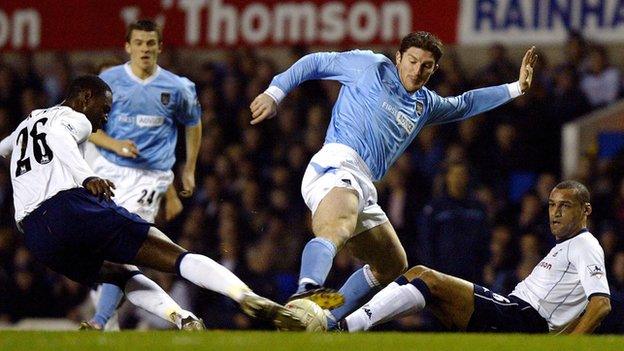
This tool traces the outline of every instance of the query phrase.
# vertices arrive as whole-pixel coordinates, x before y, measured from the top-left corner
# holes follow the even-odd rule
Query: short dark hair
[[[586,186],[581,183],[577,181],[571,180],[567,180],[561,182],[555,186],[555,189],[571,189],[575,190],[576,196],[579,201],[582,205],[590,202],[590,194]]]
[[[67,98],[70,99],[78,97],[79,93],[83,91],[88,90],[95,96],[100,95],[104,95],[108,91],[112,93],[111,88],[102,79],[95,75],[85,75],[75,78],[70,84],[68,90],[68,94]]]
[[[413,32],[405,36],[402,40],[400,46],[399,51],[401,55],[411,47],[415,47],[431,52],[434,56],[436,63],[439,61],[443,54],[443,45],[441,41],[438,37],[431,33],[423,31],[416,31],[418,32]]]
[[[149,32],[155,31],[157,34],[158,42],[162,42],[162,30],[160,26],[153,21],[146,19],[142,19],[144,20],[139,20],[130,24],[127,28],[126,33],[126,42],[130,43],[132,31],[137,30]]]

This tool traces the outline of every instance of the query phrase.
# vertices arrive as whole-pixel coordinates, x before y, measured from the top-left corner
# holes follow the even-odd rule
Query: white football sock
[[[181,329],[181,319],[190,316],[196,317],[190,312],[183,309],[156,283],[142,274],[137,274],[128,280],[125,287],[125,294],[128,300],[133,304],[145,310],[174,324]]]
[[[368,330],[374,326],[390,320],[398,316],[409,312],[421,310],[425,307],[425,299],[419,290],[411,284],[400,285],[395,282],[393,282],[376,294],[368,303],[345,318],[349,332],[362,331]]]
[[[179,271],[181,276],[200,287],[214,291],[229,297],[238,302],[240,302],[245,292],[251,291],[247,285],[241,281],[238,277],[221,265],[209,258],[205,256],[197,254],[186,254],[182,259],[179,265]]]

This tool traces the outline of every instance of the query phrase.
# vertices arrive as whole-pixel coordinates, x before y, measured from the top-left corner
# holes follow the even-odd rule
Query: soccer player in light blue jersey
[[[387,284],[407,269],[407,261],[405,251],[386,215],[377,203],[377,191],[372,183],[383,178],[389,168],[404,151],[424,126],[462,120],[497,107],[524,93],[530,88],[537,57],[534,46],[525,53],[517,82],[468,91],[462,95],[444,98],[424,86],[437,69],[442,53],[442,44],[438,38],[428,32],[414,32],[403,38],[394,63],[384,56],[370,51],[324,52],[306,55],[284,72],[274,77],[267,90],[254,99],[250,106],[253,125],[274,116],[278,105],[285,95],[304,81],[315,79],[337,80],[343,85],[334,107],[324,146],[312,159],[305,173],[301,189],[304,200],[312,212],[312,228],[315,238],[308,242],[303,251],[298,290],[290,299],[307,298],[327,309],[333,309],[328,316],[329,328],[358,306],[371,291]],[[338,293],[322,288],[334,257],[347,243],[355,256],[367,263],[347,280]]]
[[[105,129],[93,134],[90,139],[98,148],[99,154],[90,164],[98,176],[112,180],[116,186],[115,202],[149,222],[153,222],[158,212],[161,197],[165,197],[165,217],[168,221],[182,211],[182,205],[172,184],[174,177],[172,170],[175,160],[175,150],[177,139],[177,124],[185,125],[186,143],[186,157],[181,176],[183,189],[179,194],[185,197],[191,196],[195,187],[195,169],[201,136],[201,112],[194,85],[190,80],[176,75],[158,66],[157,60],[162,48],[162,31],[153,21],[141,20],[130,25],[127,30],[125,48],[130,57],[130,62],[104,70],[99,76],[112,88],[114,100]],[[90,322],[95,327],[103,326],[112,315],[122,296],[121,290],[114,285],[103,284],[95,316]]]

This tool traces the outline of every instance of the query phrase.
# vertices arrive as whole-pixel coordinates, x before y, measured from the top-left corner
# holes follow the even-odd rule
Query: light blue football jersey
[[[201,110],[195,89],[195,84],[186,78],[178,76],[158,66],[154,75],[145,80],[141,80],[131,72],[130,65],[126,63],[109,69],[101,73],[100,77],[111,87],[113,94],[113,104],[104,131],[113,138],[121,140],[129,139],[136,143],[140,155],[135,159],[123,157],[103,148],[98,149],[106,159],[118,165],[136,168],[155,170],[170,170],[175,162],[175,150],[177,139],[177,122],[186,126],[196,125],[200,122]]]
[[[380,180],[395,161],[405,150],[424,126],[462,120],[494,108],[511,100],[510,90],[505,84],[498,86],[472,90],[455,97],[444,98],[424,87],[413,93],[408,93],[402,85],[395,65],[385,56],[368,51],[355,50],[341,53],[317,53],[306,55],[284,72],[273,78],[269,90],[276,86],[284,95],[306,80],[319,79],[336,80],[343,84],[332,112],[332,116],[324,143],[339,143],[349,146],[359,154],[369,167],[375,181]]]

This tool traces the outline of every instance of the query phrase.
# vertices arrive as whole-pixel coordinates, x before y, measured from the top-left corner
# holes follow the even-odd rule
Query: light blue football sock
[[[333,263],[333,259],[337,252],[335,245],[329,240],[322,238],[314,238],[307,243],[303,251],[299,280],[299,285],[297,293],[305,292],[306,288],[306,284],[313,284],[322,286],[325,282]]]
[[[328,329],[335,329],[338,321],[339,321],[359,307],[371,297],[371,294],[377,293],[379,284],[371,272],[369,265],[365,265],[365,266],[353,273],[344,284],[339,291],[343,294],[345,301],[343,305],[331,311],[331,317],[328,317]]]
[[[108,321],[114,314],[123,296],[122,290],[117,286],[112,284],[104,283],[101,288],[100,296],[96,308],[96,313],[92,320],[93,321],[104,327]]]

